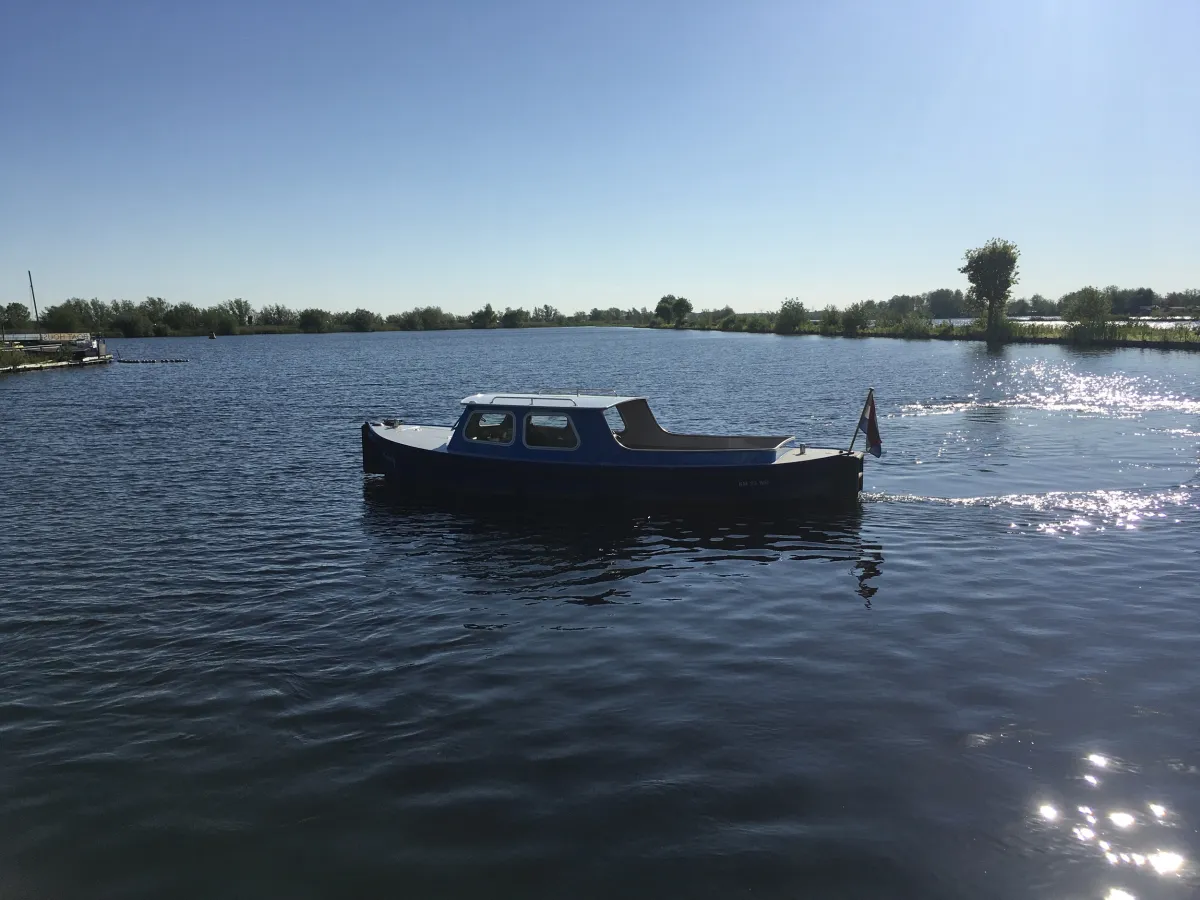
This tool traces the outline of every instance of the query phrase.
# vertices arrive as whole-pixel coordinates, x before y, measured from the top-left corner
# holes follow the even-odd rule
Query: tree
[[[251,304],[241,298],[234,298],[226,302],[224,306],[234,318],[239,326],[244,326],[250,323],[251,318],[253,311]]]
[[[284,327],[296,325],[297,313],[286,306],[277,304],[262,307],[257,314],[257,322],[261,325],[271,325]]]
[[[145,300],[141,305],[142,310],[152,324],[165,323],[170,304],[164,298],[147,296]]]
[[[0,319],[2,319],[5,326],[10,329],[20,329],[26,327],[30,321],[30,312],[27,306],[19,302],[13,302],[0,309]]]
[[[841,315],[842,332],[845,336],[856,337],[859,330],[866,327],[868,323],[868,317],[865,303],[853,303]]]
[[[410,310],[403,313],[389,314],[384,321],[389,325],[398,330],[407,331],[415,331],[424,330],[419,314],[417,310]]]
[[[927,293],[924,297],[931,318],[944,319],[962,318],[965,313],[963,294],[961,290],[939,289]]]
[[[154,325],[142,310],[130,303],[111,318],[111,328],[125,337],[148,337],[154,334]]]
[[[790,334],[803,330],[808,324],[808,314],[804,304],[797,299],[788,299],[783,302],[776,318],[774,332],[781,335]]]
[[[894,295],[886,303],[874,304],[868,300],[867,305],[875,305],[875,310],[866,310],[868,318],[875,317],[880,325],[894,326],[899,324],[912,314],[924,315],[926,308],[926,301],[924,297],[919,295]]]
[[[69,301],[57,306],[53,306],[46,310],[42,317],[42,323],[45,330],[49,332],[79,332],[83,326],[83,322],[75,305]]]
[[[440,307],[430,306],[417,309],[424,330],[440,330],[457,328],[462,324],[457,317],[452,314],[444,312]]]
[[[514,309],[510,307],[505,309],[504,313],[500,316],[500,325],[504,328],[519,328],[523,327],[527,324],[529,317],[528,312],[523,308],[518,308]]]
[[[821,313],[819,320],[818,327],[821,334],[826,335],[833,335],[840,332],[842,315],[836,306],[828,305]]]
[[[1019,250],[1014,243],[994,237],[981,247],[969,250],[964,255],[964,265],[958,270],[966,275],[971,285],[965,297],[968,308],[986,320],[986,335],[989,343],[997,343],[1001,340],[1004,314],[1012,286],[1017,282]]]
[[[1085,332],[1092,334],[1102,329],[1111,316],[1111,306],[1109,294],[1092,286],[1088,286],[1062,297],[1062,317],[1075,323]]]
[[[1032,306],[1029,300],[1025,298],[1019,298],[1009,302],[1005,313],[1009,316],[1026,316],[1031,314]]]
[[[1159,297],[1153,289],[1143,287],[1134,289],[1128,292],[1126,313],[1131,316],[1145,315],[1159,303]]]
[[[719,327],[719,323],[735,316],[735,311],[727,305],[721,308],[712,310],[704,310],[696,314],[695,322],[698,327],[707,328]]]
[[[345,316],[345,326],[348,330],[356,332],[367,332],[375,330],[378,324],[382,324],[382,320],[377,314],[363,308],[358,308]]]
[[[220,335],[232,335],[238,333],[238,320],[225,304],[219,304],[203,311],[201,321],[201,329]]]
[[[676,297],[672,303],[672,312],[676,328],[680,328],[684,326],[693,308],[691,302],[683,297]]]
[[[677,299],[673,294],[669,294],[662,297],[658,303],[655,310],[655,316],[664,322],[670,324],[674,319],[674,305]]]
[[[202,327],[203,312],[191,303],[183,302],[173,305],[166,313],[164,319],[167,326],[176,331],[196,331]]]
[[[494,327],[497,321],[497,315],[489,302],[483,308],[474,312],[470,316],[470,324],[472,328],[483,329]]]
[[[1052,301],[1039,294],[1034,294],[1029,298],[1030,310],[1030,315],[1041,316],[1050,316],[1056,314],[1057,310],[1056,304]]]
[[[1200,307],[1200,290],[1196,289],[1190,289],[1182,291],[1175,291],[1167,293],[1162,299],[1162,307],[1169,309],[1181,308],[1188,309],[1192,309]]]
[[[763,314],[752,314],[746,317],[744,324],[744,330],[753,333],[768,333],[772,331],[774,323],[773,318]]]
[[[325,310],[310,308],[300,312],[298,318],[298,324],[301,330],[306,333],[322,333],[328,330],[330,315]]]

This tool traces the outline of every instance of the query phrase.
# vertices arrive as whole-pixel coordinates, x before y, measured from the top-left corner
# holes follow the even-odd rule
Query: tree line
[[[48,332],[90,332],[123,337],[255,333],[304,333],[441,330],[475,328],[510,328],[591,325],[649,326],[657,323],[655,314],[647,309],[598,308],[566,314],[551,305],[497,310],[489,303],[467,315],[457,315],[431,305],[385,316],[360,307],[352,311],[333,311],[317,308],[293,309],[277,303],[256,309],[240,297],[204,308],[186,302],[172,303],[161,297],[147,297],[139,303],[126,300],[101,301],[72,298],[46,309],[41,316],[41,329]],[[16,302],[0,308],[0,325],[9,331],[25,331],[38,327],[26,304]]]
[[[1160,294],[1149,288],[1085,287],[1051,300],[1039,294],[1011,299],[1011,287],[1016,283],[1018,250],[1011,242],[996,240],[966,253],[960,270],[971,284],[967,290],[943,288],[919,294],[897,294],[884,301],[866,300],[841,309],[832,305],[810,309],[798,298],[786,298],[778,310],[738,314],[730,306],[696,311],[688,298],[667,293],[654,308],[598,308],[566,314],[551,305],[498,310],[489,303],[466,315],[453,314],[434,305],[383,316],[368,310],[332,311],[316,308],[296,310],[277,303],[256,309],[239,297],[203,309],[187,302],[172,303],[161,297],[147,297],[141,302],[72,298],[45,310],[40,327],[47,332],[89,332],[123,337],[253,333],[309,333],[588,326],[672,327],[787,334],[810,333],[853,335],[869,327],[918,335],[929,333],[934,320],[979,319],[990,334],[999,334],[1006,316],[1052,316],[1096,322],[1160,313],[1200,317],[1200,289]],[[0,307],[0,327],[9,332],[37,328],[23,302]]]

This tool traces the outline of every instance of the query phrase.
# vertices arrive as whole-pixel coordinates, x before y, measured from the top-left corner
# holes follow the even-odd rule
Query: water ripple
[[[551,330],[493,333],[333,335],[130,344],[129,354],[190,357],[188,367],[125,366],[0,380],[0,479],[23,490],[21,502],[0,507],[0,742],[0,896],[205,897],[241,890],[259,896],[723,896],[1192,898],[1200,889],[1197,628],[1199,374],[1191,357],[1136,351],[1081,353],[1058,347],[987,349],[963,344],[615,330]],[[847,444],[865,389],[866,372],[874,376],[886,455],[867,462],[864,502],[849,514],[607,516],[413,505],[360,473],[357,423],[389,414],[446,422],[457,398],[480,388],[591,381],[649,395],[668,427],[793,431],[811,444]]]

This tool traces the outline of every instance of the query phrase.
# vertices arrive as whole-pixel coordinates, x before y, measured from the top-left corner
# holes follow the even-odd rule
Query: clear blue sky
[[[236,296],[252,302],[394,311],[432,303],[460,313],[481,305],[650,306],[664,293],[685,294],[697,307],[774,308],[788,295],[818,306],[966,284],[956,270],[964,250],[998,235],[1022,248],[1020,294],[1058,295],[1087,283],[1178,289],[1200,286],[1200,3],[1079,0],[900,2],[444,2],[78,2],[13,2],[0,11],[0,302],[28,301],[25,270],[32,269],[42,304],[72,296],[139,299],[149,294],[206,305]]]

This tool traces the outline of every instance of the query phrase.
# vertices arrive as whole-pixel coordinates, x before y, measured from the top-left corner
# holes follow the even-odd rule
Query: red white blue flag
[[[873,389],[869,393],[860,418],[858,428],[866,438],[868,452],[877,457],[882,456],[882,444],[877,423]]]

